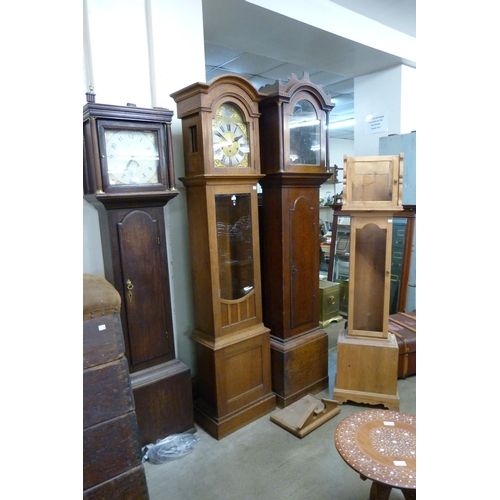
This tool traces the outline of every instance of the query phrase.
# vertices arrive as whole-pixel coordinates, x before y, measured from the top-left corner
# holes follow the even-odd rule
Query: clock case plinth
[[[265,176],[260,182],[262,189],[260,214],[261,218],[261,250],[264,324],[271,329],[272,384],[280,408],[286,407],[308,394],[313,394],[328,388],[328,335],[320,326],[319,259],[320,250],[319,211],[319,187],[332,175],[328,172],[329,152],[327,129],[329,112],[334,107],[328,94],[320,87],[310,82],[306,73],[301,81],[293,74],[285,84],[279,81],[258,90],[266,96],[260,102],[261,169]],[[295,105],[306,100],[319,121],[318,132],[319,146],[317,160],[311,164],[294,163],[292,156],[291,129],[291,118]]]
[[[121,320],[125,342],[125,355],[128,361],[139,431],[140,444],[143,446],[175,433],[195,431],[192,398],[191,370],[175,357],[164,211],[166,204],[178,195],[173,178],[172,149],[170,126],[172,111],[161,109],[150,110],[128,106],[116,106],[93,103],[92,93],[83,113],[84,147],[84,198],[98,210],[105,277],[118,291],[122,299]],[[147,129],[150,123],[164,127],[164,141],[160,143],[160,182],[152,185],[131,185],[106,188],[103,176],[98,129],[100,119],[118,124],[134,122]]]
[[[245,79],[235,75],[224,75],[206,83],[197,83],[171,94],[177,104],[177,113],[182,122],[185,168],[185,176],[180,179],[186,187],[188,211],[195,322],[195,327],[191,337],[195,345],[197,364],[197,376],[195,380],[195,421],[216,439],[220,439],[276,409],[276,399],[271,389],[270,343],[269,330],[262,322],[262,304],[260,271],[257,184],[262,177],[260,173],[258,131],[258,91]],[[223,296],[220,278],[224,266],[219,259],[222,244],[220,228],[229,227],[217,212],[216,197],[233,196],[249,199],[248,219],[251,223],[251,251],[253,290],[234,300],[226,300]],[[222,167],[215,164],[212,126],[218,107],[226,103],[237,106],[246,119],[250,157],[244,167]]]
[[[344,184],[342,213],[350,217],[350,235],[349,297],[347,327],[339,336],[337,347],[337,369],[333,398],[341,403],[349,401],[373,405],[381,404],[390,409],[397,410],[399,406],[397,379],[399,349],[394,335],[388,331],[392,242],[392,220],[395,214],[402,211],[402,186],[404,155],[391,156],[344,157]]]

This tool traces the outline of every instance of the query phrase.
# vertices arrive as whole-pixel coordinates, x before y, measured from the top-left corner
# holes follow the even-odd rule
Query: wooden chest
[[[388,327],[389,331],[395,335],[399,349],[398,374],[398,378],[405,378],[410,375],[416,375],[416,311],[409,313],[400,312],[389,316],[389,323]]]
[[[115,500],[149,499],[139,439],[139,435],[127,360],[124,356],[124,341],[121,327],[120,314],[121,299],[117,291],[105,279],[92,275],[84,275],[83,285],[83,500],[95,500],[100,499]]]
[[[337,322],[343,319],[339,314],[340,294],[340,287],[339,283],[325,280],[319,280],[320,298],[320,324],[323,329],[325,327],[333,321]]]

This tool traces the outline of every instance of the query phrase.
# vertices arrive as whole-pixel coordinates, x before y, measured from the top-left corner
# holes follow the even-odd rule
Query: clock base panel
[[[176,433],[195,432],[193,409],[192,386],[190,369],[178,360],[174,360],[131,374],[131,380],[139,431],[139,438],[141,447]]]
[[[310,394],[315,394],[329,387],[328,364],[328,334],[323,330],[317,329],[284,341],[271,337],[271,363],[273,391],[276,395],[277,407],[283,408]]]

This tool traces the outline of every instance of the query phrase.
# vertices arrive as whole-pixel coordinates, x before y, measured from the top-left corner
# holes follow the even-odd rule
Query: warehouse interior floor
[[[301,439],[269,420],[271,413],[247,425],[241,429],[220,440],[216,440],[197,425],[198,442],[192,452],[180,458],[161,464],[145,463],[146,476],[151,500],[237,500],[241,499],[280,500],[368,500],[371,481],[363,481],[358,474],[345,463],[335,448],[334,435],[337,426],[342,419],[353,413],[374,407],[349,402],[341,405],[341,412]],[[325,328],[329,337],[329,387],[315,397],[332,399],[336,368],[336,345],[338,334],[344,327],[345,321],[332,323]],[[399,411],[416,415],[416,375],[398,380],[398,390],[400,401]],[[390,500],[404,499],[400,490],[392,489]]]

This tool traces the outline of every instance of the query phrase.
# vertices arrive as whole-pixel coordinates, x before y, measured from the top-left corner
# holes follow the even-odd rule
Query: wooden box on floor
[[[106,499],[115,500],[149,499],[139,440],[139,435],[127,360],[124,356],[124,342],[120,318],[121,299],[117,291],[104,278],[84,274],[83,302],[83,449],[83,499],[88,500]]]
[[[387,339],[349,336],[344,329],[339,335],[337,346],[337,371],[333,399],[342,403],[348,401],[373,405],[381,404],[390,409],[399,410],[399,399],[396,374],[398,365],[399,350],[394,334],[389,334]]]

